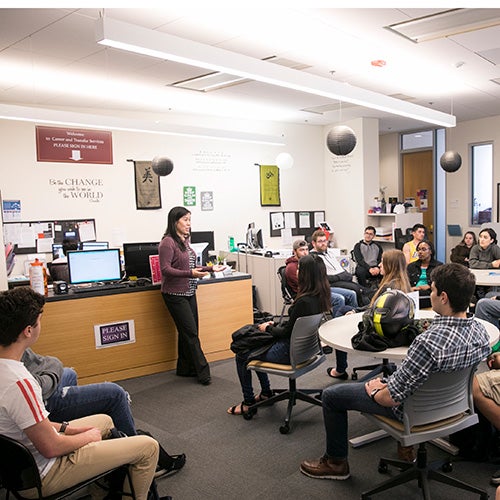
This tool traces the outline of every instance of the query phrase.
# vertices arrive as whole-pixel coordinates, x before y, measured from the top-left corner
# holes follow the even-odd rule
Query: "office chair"
[[[246,420],[251,419],[259,406],[271,405],[279,401],[288,399],[288,407],[284,422],[279,428],[280,434],[287,434],[290,430],[290,424],[292,409],[298,399],[320,407],[322,402],[309,394],[321,394],[322,389],[308,389],[298,390],[296,386],[296,379],[312,370],[325,361],[326,357],[321,348],[318,335],[318,329],[324,314],[317,314],[298,318],[295,323],[292,332],[290,342],[290,365],[286,365],[257,360],[250,361],[247,365],[247,369],[289,378],[289,389],[274,389],[272,397],[249,406],[248,411],[243,415]]]
[[[402,250],[403,247],[407,240],[407,238],[403,233],[401,229],[402,228],[395,228],[394,230],[394,234],[395,248],[401,250]]]
[[[277,324],[281,325],[283,321],[285,314],[285,309],[293,303],[294,294],[287,285],[285,272],[286,266],[280,266],[277,271],[277,274],[280,281],[282,296],[283,300],[283,304],[280,316],[279,323]]]
[[[472,394],[472,383],[476,365],[463,370],[447,373],[433,373],[425,383],[411,396],[404,403],[404,413],[402,422],[379,415],[362,414],[367,418],[387,432],[404,446],[419,444],[416,462],[409,462],[393,459],[380,459],[378,470],[382,473],[387,472],[389,464],[398,467],[402,472],[371,489],[362,493],[361,500],[368,500],[374,494],[416,479],[425,499],[430,499],[430,479],[480,495],[481,500],[489,498],[486,491],[437,471],[436,468],[440,466],[448,472],[453,469],[449,460],[434,464],[428,464],[427,457],[426,442],[448,435],[478,423],[478,417],[474,410]]]
[[[8,499],[11,492],[17,500],[23,500],[28,499],[23,494],[23,490],[32,489],[36,489],[37,493],[37,498],[41,500],[56,500],[66,497],[95,482],[104,489],[109,489],[99,481],[112,473],[121,469],[125,469],[125,474],[131,489],[131,493],[119,492],[122,495],[128,496],[135,499],[135,496],[129,474],[128,467],[125,466],[114,468],[79,483],[71,487],[52,495],[45,496],[42,492],[42,482],[36,462],[30,451],[23,443],[3,435],[0,435],[0,484],[7,490],[6,499]]]
[[[58,263],[48,263],[48,267],[49,273],[53,281],[64,281],[69,283],[69,273],[68,264],[64,262]]]

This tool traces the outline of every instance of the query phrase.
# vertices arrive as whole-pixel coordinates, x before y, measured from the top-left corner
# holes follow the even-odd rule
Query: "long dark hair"
[[[331,309],[331,303],[330,288],[326,272],[326,267],[324,261],[319,255],[309,254],[299,259],[298,286],[298,292],[295,301],[297,301],[300,297],[308,295],[314,296],[318,296],[320,300],[321,309],[324,313]]]
[[[174,207],[169,211],[167,221],[167,227],[163,236],[162,239],[167,236],[170,236],[177,244],[182,251],[186,250],[186,246],[184,242],[180,237],[177,232],[176,227],[176,222],[183,217],[188,214],[192,213],[184,207],[178,206]]]
[[[487,232],[492,240],[494,240],[490,244],[497,244],[497,235],[495,231],[491,228],[483,228],[479,233],[480,236],[482,233]]]
[[[465,242],[465,238],[468,234],[472,235],[473,239],[472,247],[478,243],[477,240],[477,238],[474,232],[472,231],[467,231],[459,244],[459,245],[466,246]]]

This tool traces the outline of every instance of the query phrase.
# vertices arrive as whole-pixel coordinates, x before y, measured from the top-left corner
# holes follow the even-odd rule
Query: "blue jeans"
[[[337,459],[346,459],[348,454],[348,410],[355,410],[367,413],[383,415],[394,419],[394,415],[391,408],[381,406],[372,400],[370,396],[366,393],[365,384],[360,382],[353,382],[333,385],[324,390],[322,394],[322,398],[324,422],[326,434],[326,453],[330,458]]]
[[[355,291],[349,289],[337,287],[331,287],[331,293],[334,293],[340,295],[344,298],[345,305],[351,306],[355,308],[358,307],[358,303],[356,293]]]
[[[482,319],[491,323],[498,328],[499,327],[500,311],[500,300],[493,300],[490,298],[481,298],[477,303],[475,309],[475,316],[480,319]],[[487,297],[492,295],[497,296],[497,291],[492,294],[488,294]]]
[[[276,341],[264,354],[257,357],[252,357],[252,352],[238,353],[235,358],[237,371],[243,394],[243,401],[247,404],[253,404],[255,400],[252,383],[252,372],[246,368],[249,359],[257,359],[275,363],[286,364],[290,364],[290,344],[288,339]],[[256,371],[261,387],[262,393],[269,393],[271,392],[268,374]]]
[[[50,414],[50,420],[57,422],[68,421],[96,414],[106,414],[111,417],[116,428],[129,436],[137,434],[129,403],[129,395],[122,387],[117,384],[109,382],[77,386],[77,374],[73,369],[65,367],[58,387],[46,402],[46,407]]]

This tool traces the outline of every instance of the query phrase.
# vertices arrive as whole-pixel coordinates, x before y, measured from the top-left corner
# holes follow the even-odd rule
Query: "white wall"
[[[265,244],[273,249],[281,247],[281,238],[269,238],[269,211],[325,210],[325,191],[323,186],[324,148],[322,127],[263,123],[252,125],[252,131],[285,137],[286,146],[282,147],[234,141],[172,136],[133,132],[113,131],[113,165],[100,165],[36,162],[35,123],[0,120],[2,180],[0,187],[3,199],[21,199],[23,220],[77,219],[92,218],[96,219],[97,239],[110,241],[116,247],[127,241],[155,241],[160,239],[165,229],[168,211],[173,206],[183,204],[182,186],[195,186],[197,191],[197,206],[191,207],[193,230],[214,230],[217,250],[227,249],[227,236],[234,236],[236,242],[244,240],[247,224],[253,220],[263,231]],[[133,164],[126,159],[149,160],[157,155],[166,155],[174,161],[174,169],[171,175],[161,178],[162,209],[157,210],[136,210]],[[280,174],[281,207],[260,207],[259,168],[253,164],[274,164],[277,154],[286,151],[294,157],[294,167]],[[67,179],[97,179],[103,185],[93,188],[100,200],[65,198],[53,182]],[[214,191],[214,211],[201,211],[199,198],[200,191]],[[222,157],[226,159],[215,167],[213,161]]]
[[[348,155],[344,157],[336,157],[325,148],[325,173],[326,205],[327,219],[335,233],[336,246],[349,251],[353,248],[356,242],[362,239],[366,220],[367,207],[370,206],[375,196],[379,195],[379,150],[378,119],[358,119],[345,123],[355,131],[357,142],[355,149]],[[334,126],[324,127],[324,137],[325,142],[328,133]]]

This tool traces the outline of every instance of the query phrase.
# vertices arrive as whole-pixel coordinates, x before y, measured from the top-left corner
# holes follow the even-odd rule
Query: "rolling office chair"
[[[404,403],[404,413],[402,422],[382,416],[370,414],[362,414],[367,418],[387,432],[404,446],[419,444],[416,462],[409,462],[393,459],[380,459],[378,470],[382,473],[387,472],[389,464],[400,468],[402,472],[368,491],[362,493],[361,500],[368,500],[374,494],[416,479],[425,499],[430,499],[430,479],[480,495],[481,500],[485,500],[489,497],[486,491],[434,470],[441,465],[442,469],[448,472],[453,469],[449,460],[435,464],[428,464],[426,447],[425,443],[434,439],[447,436],[477,423],[478,417],[474,410],[472,392],[472,383],[476,365],[463,370],[447,373],[433,373],[425,383],[411,396]]]
[[[120,492],[120,494],[136,499],[130,479],[128,467],[124,466],[111,469],[105,472],[81,482],[71,487],[52,495],[44,496],[42,490],[42,482],[37,464],[29,449],[22,443],[6,436],[0,434],[0,483],[7,491],[6,499],[8,500],[10,492],[14,495],[16,499],[21,500],[28,499],[23,494],[23,490],[32,489],[36,489],[37,493],[37,498],[41,500],[57,500],[68,496],[93,483],[96,483],[104,489],[109,489],[99,481],[116,471],[125,469],[125,474],[131,489],[131,493]]]
[[[290,423],[292,410],[298,399],[317,406],[322,406],[321,401],[310,394],[321,394],[322,389],[308,389],[298,390],[296,386],[296,379],[313,370],[327,359],[321,348],[317,332],[324,314],[317,314],[309,316],[304,316],[297,319],[293,328],[290,341],[290,365],[286,365],[258,360],[251,360],[247,365],[247,369],[289,378],[289,389],[274,389],[272,397],[258,402],[250,406],[244,416],[247,421],[251,419],[259,406],[271,405],[279,401],[288,399],[288,407],[284,422],[279,428],[280,434],[287,434],[290,430]]]
[[[291,305],[293,302],[294,295],[287,285],[285,271],[286,265],[278,267],[277,274],[280,281],[282,295],[283,301],[283,305],[280,316],[279,323],[277,324],[281,325],[283,321],[285,314],[284,314],[287,307]]]

